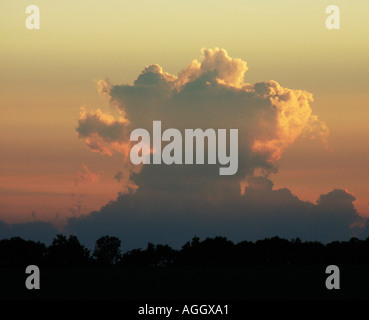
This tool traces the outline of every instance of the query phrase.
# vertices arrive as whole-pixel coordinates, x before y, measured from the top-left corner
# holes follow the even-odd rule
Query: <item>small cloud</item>
[[[114,176],[115,179],[119,182],[122,180],[123,176],[123,172],[122,171],[118,171]]]
[[[100,177],[100,175],[89,170],[87,166],[85,165],[83,165],[84,172],[79,172],[75,178],[74,181],[76,186],[81,183],[87,183],[85,184],[95,183],[99,181]]]

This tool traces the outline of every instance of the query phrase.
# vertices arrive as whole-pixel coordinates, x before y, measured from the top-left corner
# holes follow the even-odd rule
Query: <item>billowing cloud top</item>
[[[236,58],[231,58],[224,49],[202,49],[202,61],[194,60],[176,76],[163,71],[162,67],[156,64],[145,67],[132,85],[112,85],[107,81],[101,79],[98,83],[99,92],[109,97],[111,103],[122,114],[119,120],[103,114],[100,110],[93,112],[82,111],[77,130],[79,137],[85,139],[87,144],[92,150],[111,155],[115,151],[123,154],[125,170],[129,170],[123,182],[128,183],[133,169],[136,173],[142,170],[129,164],[128,152],[131,147],[128,134],[135,128],[143,128],[152,131],[152,120],[161,120],[163,128],[176,128],[180,130],[187,128],[239,129],[239,168],[235,182],[239,183],[248,176],[252,175],[257,168],[266,173],[276,170],[277,164],[284,150],[300,136],[304,135],[319,136],[325,141],[328,135],[328,128],[312,112],[310,104],[313,100],[312,94],[303,90],[288,89],[273,81],[250,84],[245,82],[245,75],[248,68],[246,62]],[[162,179],[169,183],[173,176],[212,178],[215,175],[211,168],[193,166],[192,168],[170,169],[156,168]],[[153,169],[145,168],[141,172],[151,172],[150,177],[154,174]],[[187,179],[182,179],[181,184],[185,184]],[[136,182],[144,179],[136,178]]]

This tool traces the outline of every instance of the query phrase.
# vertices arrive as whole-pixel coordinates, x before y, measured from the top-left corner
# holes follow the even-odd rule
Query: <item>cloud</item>
[[[114,176],[114,180],[115,179],[119,182],[121,181],[123,177],[123,173],[122,171],[118,171]]]
[[[165,72],[159,64],[153,64],[145,67],[132,84],[113,85],[107,80],[99,80],[97,84],[99,93],[108,98],[111,105],[120,115],[116,119],[100,110],[92,112],[82,111],[77,129],[78,136],[84,139],[89,148],[108,156],[116,152],[122,154],[122,165],[115,176],[116,180],[123,182],[124,189],[116,201],[112,201],[100,210],[83,217],[70,219],[67,229],[72,232],[119,233],[129,242],[136,238],[145,241],[156,239],[188,238],[195,234],[226,234],[240,238],[258,238],[280,232],[282,235],[311,237],[316,224],[321,226],[322,232],[315,235],[317,239],[329,239],[331,233],[327,225],[328,221],[342,231],[341,237],[348,235],[359,218],[347,193],[341,194],[337,201],[343,201],[346,206],[339,206],[335,218],[330,216],[335,204],[334,198],[338,191],[321,196],[317,204],[301,201],[287,189],[273,190],[273,183],[268,178],[271,172],[277,172],[278,163],[286,149],[299,137],[318,138],[326,144],[329,132],[327,127],[312,110],[313,95],[307,91],[287,88],[272,80],[251,84],[246,81],[247,63],[241,59],[230,57],[224,48],[202,49],[201,60],[194,60],[175,75]],[[151,132],[153,120],[161,120],[163,131],[168,128],[176,128],[182,131],[189,128],[239,129],[239,168],[236,175],[219,177],[217,165],[145,165],[137,167],[130,163],[128,153],[132,146],[128,136],[133,129],[143,128]],[[127,188],[128,184],[135,188]]]
[[[104,234],[114,234],[120,238],[125,249],[144,247],[148,242],[165,243],[178,247],[195,235],[201,238],[222,235],[234,241],[250,240],[254,241],[266,237],[271,237],[275,235],[289,239],[299,237],[304,240],[328,242],[339,240],[348,240],[351,236],[368,237],[368,229],[358,226],[367,220],[359,216],[353,204],[355,198],[346,190],[337,189],[321,196],[316,204],[303,201],[286,189],[274,189],[272,181],[264,177],[250,177],[244,195],[237,193],[232,196],[217,194],[189,198],[180,193],[172,193],[165,197],[158,198],[158,192],[149,192],[140,187],[135,194],[123,194],[100,210],[82,217],[70,218],[67,229],[69,233],[77,234],[86,243],[93,245],[92,239]]]
[[[177,76],[165,72],[161,66],[154,64],[145,67],[132,84],[113,85],[107,80],[98,80],[98,92],[108,97],[111,104],[121,115],[117,120],[99,110],[89,113],[83,108],[77,129],[79,137],[85,139],[87,145],[94,151],[109,155],[117,152],[122,154],[122,166],[121,170],[125,177],[123,185],[126,191],[130,190],[127,185],[134,186],[134,190],[144,184],[161,189],[168,185],[172,186],[176,189],[192,189],[195,181],[195,189],[222,188],[218,183],[223,184],[225,179],[214,180],[216,166],[201,167],[194,165],[187,168],[173,168],[169,166],[139,167],[130,164],[128,153],[132,146],[128,135],[134,128],[143,128],[152,133],[152,121],[162,120],[162,129],[175,128],[182,130],[189,128],[239,129],[239,167],[236,177],[228,177],[229,183],[236,184],[239,193],[239,183],[244,184],[244,179],[261,169],[264,175],[277,171],[279,161],[284,151],[299,137],[321,138],[326,143],[329,131],[326,125],[313,114],[310,105],[314,99],[308,91],[285,88],[274,80],[252,84],[245,82],[245,76],[248,69],[247,63],[240,59],[230,57],[225,49],[213,49],[203,49],[200,61],[194,60],[179,72]]]
[[[100,175],[89,170],[87,166],[85,165],[83,165],[84,172],[79,172],[75,178],[75,184],[76,186],[81,183],[95,183],[99,181],[100,179]]]
[[[130,179],[132,173],[139,173],[141,166],[133,165],[129,159],[129,154],[131,147],[131,143],[129,139],[130,131],[130,122],[120,112],[120,117],[116,119],[111,115],[104,113],[99,109],[92,112],[87,112],[86,108],[82,106],[76,130],[78,134],[78,137],[85,140],[87,146],[94,152],[98,152],[104,155],[112,156],[115,153],[119,153],[122,157],[122,166],[123,170],[120,179],[122,182],[122,191],[127,192],[133,192],[137,189],[137,185],[132,181]],[[98,176],[89,171],[85,166],[85,174],[80,174],[76,181],[85,181],[89,180],[89,182],[97,181]],[[105,85],[100,81],[98,84],[98,88]],[[105,92],[104,89],[97,89],[101,92]]]
[[[244,86],[244,79],[246,71],[248,70],[247,63],[237,58],[231,58],[224,49],[215,48],[213,49],[202,49],[202,61],[200,62],[195,59],[186,67],[180,72],[176,81],[176,86],[179,88],[204,76],[205,78],[210,76],[219,82],[229,86],[240,87]]]
[[[255,138],[251,147],[252,151],[264,155],[269,163],[275,163],[280,159],[283,152],[290,145],[300,136],[304,133],[314,133],[326,140],[328,133],[326,125],[318,120],[317,116],[312,115],[312,110],[310,104],[313,100],[312,94],[302,90],[293,90],[281,87],[277,82],[273,81],[254,84],[255,93],[263,98],[269,100],[272,108],[276,110],[273,120],[274,124],[273,130],[270,134]],[[270,121],[265,121],[263,131],[267,131],[267,127],[271,124]]]
[[[128,124],[127,120],[122,117],[118,119],[114,119],[111,115],[105,114],[99,109],[93,112],[88,113],[86,109],[82,107],[79,120],[79,124],[76,130],[78,133],[78,137],[84,139],[90,149],[95,152],[99,152],[103,154],[111,155],[115,152],[123,153],[126,157],[129,151],[127,143],[129,132],[127,128]]]

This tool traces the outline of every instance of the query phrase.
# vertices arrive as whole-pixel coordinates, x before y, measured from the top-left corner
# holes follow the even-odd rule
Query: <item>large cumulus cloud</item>
[[[248,68],[246,62],[236,58],[231,58],[224,49],[202,49],[201,61],[194,60],[176,76],[165,72],[161,66],[154,64],[144,68],[132,85],[113,85],[101,79],[98,84],[99,92],[109,97],[110,102],[121,113],[121,118],[114,120],[100,111],[91,113],[83,112],[77,130],[80,138],[84,138],[87,144],[92,150],[111,155],[114,151],[122,153],[127,176],[131,177],[133,168],[126,153],[132,146],[127,133],[138,127],[152,131],[152,121],[162,120],[162,130],[169,128],[185,129],[190,128],[239,129],[239,168],[236,177],[228,177],[234,184],[238,184],[257,169],[261,169],[266,173],[275,171],[283,151],[300,136],[310,135],[326,140],[329,128],[312,113],[310,104],[313,100],[312,94],[303,90],[285,88],[275,81],[252,84],[245,82],[245,74]],[[148,167],[142,168],[141,175],[134,180],[139,186],[149,179],[155,182],[170,185],[178,182],[182,185],[194,186],[193,178],[206,189],[219,183],[223,184],[225,179],[215,179],[215,166],[192,166],[184,168],[169,168],[164,166],[154,168]],[[135,174],[141,170],[136,168]]]
[[[133,84],[114,85],[102,79],[98,83],[98,91],[109,98],[110,103],[120,114],[120,119],[105,118],[103,112],[84,113],[79,119],[78,133],[92,150],[107,154],[104,148],[122,153],[122,168],[117,169],[119,181],[124,172],[130,181],[136,185],[135,193],[124,192],[100,210],[83,217],[69,219],[67,230],[88,239],[94,234],[110,233],[119,235],[128,246],[154,241],[179,244],[195,234],[199,236],[225,235],[234,240],[253,239],[274,235],[324,241],[345,239],[353,235],[363,234],[364,219],[360,217],[353,205],[355,198],[348,191],[337,189],[320,197],[315,204],[302,201],[287,189],[274,190],[270,172],[277,172],[278,163],[284,151],[299,137],[309,136],[327,142],[328,128],[312,111],[313,95],[307,91],[287,88],[272,80],[253,84],[247,83],[245,76],[248,68],[246,61],[230,57],[224,49],[203,49],[200,61],[194,60],[176,75],[165,72],[162,67],[156,64],[145,67]],[[161,120],[163,128],[175,128],[182,130],[189,128],[239,129],[239,170],[235,176],[219,176],[215,165],[145,165],[133,171],[134,167],[130,164],[127,152],[131,147],[128,133],[136,128],[143,128],[151,132],[153,120]]]

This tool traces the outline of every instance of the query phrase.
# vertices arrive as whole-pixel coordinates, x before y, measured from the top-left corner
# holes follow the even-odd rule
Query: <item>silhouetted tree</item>
[[[223,237],[208,238],[201,242],[200,242],[199,238],[195,236],[192,240],[191,243],[187,242],[182,248],[175,262],[176,264],[181,265],[224,265],[231,264],[234,257],[234,244],[230,241]]]
[[[156,246],[155,251],[155,257],[156,257],[155,261],[156,265],[163,266],[167,266],[172,264],[177,254],[177,251],[173,249],[168,245],[160,245],[160,244]]]
[[[43,243],[31,241],[27,241],[18,237],[14,237],[10,239],[4,239],[0,241],[0,266],[26,266],[32,264],[41,265],[44,263],[46,252],[46,247]]]
[[[278,265],[289,264],[298,265],[327,264],[346,265],[350,264],[357,265],[369,264],[369,236],[365,241],[354,237],[347,241],[334,241],[325,245],[317,241],[311,242],[303,242],[299,238],[288,240],[277,237],[267,238],[255,242],[245,241],[235,244],[224,237],[206,238],[203,242],[196,236],[178,251],[167,245],[155,245],[149,242],[145,250],[139,249],[134,249],[122,255],[120,251],[121,241],[116,237],[106,236],[99,238],[96,242],[92,260],[88,249],[81,245],[77,237],[72,235],[68,237],[59,233],[48,248],[40,242],[27,241],[18,237],[0,240],[0,266],[23,266],[34,264],[40,266],[45,264],[57,266],[87,266],[93,261],[101,265],[113,265],[118,263],[123,266],[235,266],[258,265]]]
[[[93,254],[96,260],[100,264],[107,265],[111,265],[117,263],[121,257],[121,253],[120,251],[121,241],[117,237],[111,236],[103,236],[96,241],[95,248]]]
[[[147,265],[145,255],[142,250],[141,248],[139,249],[134,249],[127,252],[122,255],[120,262],[121,265],[128,266],[140,266]]]
[[[123,254],[120,264],[127,266],[167,266],[172,265],[178,252],[167,245],[155,245],[151,243],[148,243],[146,250],[138,249],[131,250]]]
[[[65,235],[59,234],[54,238],[52,243],[48,249],[48,257],[49,263],[53,265],[64,266],[71,266],[84,265],[88,264],[90,257],[90,253],[88,249],[81,245],[77,237],[72,235],[67,239]]]

